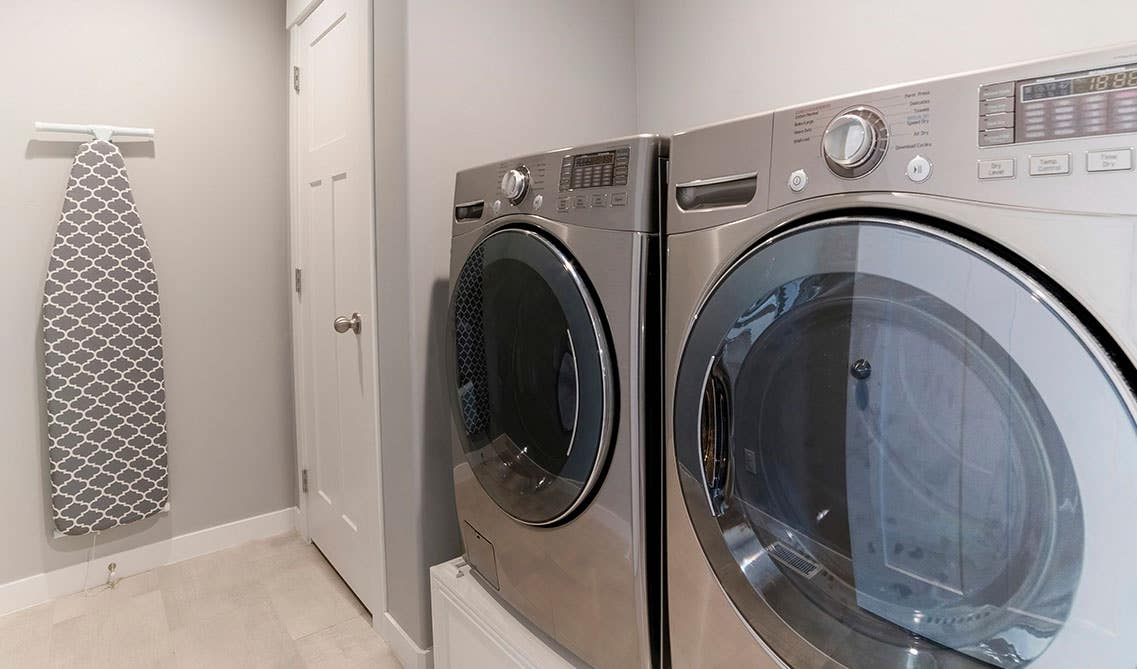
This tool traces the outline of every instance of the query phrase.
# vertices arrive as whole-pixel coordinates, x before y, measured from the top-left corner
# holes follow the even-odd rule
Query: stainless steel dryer
[[[906,85],[796,107],[679,134],[672,141],[665,338],[669,605],[671,649],[675,667],[757,666],[890,668],[937,667],[1137,667],[1137,534],[1130,529],[1137,498],[1137,403],[1133,389],[1137,348],[1137,50],[1135,46]]]
[[[550,638],[594,667],[647,667],[657,651],[659,576],[659,393],[659,215],[664,191],[658,182],[668,142],[655,136],[639,136],[508,160],[460,172],[456,180],[452,248],[449,346],[456,498],[466,556],[481,582]]]

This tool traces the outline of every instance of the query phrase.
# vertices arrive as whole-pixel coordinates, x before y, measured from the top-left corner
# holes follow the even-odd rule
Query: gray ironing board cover
[[[97,140],[82,144],[73,163],[44,286],[43,326],[49,445],[49,463],[54,524],[60,534],[83,535],[139,520],[164,510],[168,500],[167,443],[163,359],[157,278],[130,188],[122,155],[112,142]]]

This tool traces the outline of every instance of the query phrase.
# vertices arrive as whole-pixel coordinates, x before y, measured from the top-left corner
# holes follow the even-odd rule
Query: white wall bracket
[[[110,142],[113,136],[154,137],[155,132],[153,128],[144,128],[89,124],[74,124],[35,122],[36,131],[85,134],[92,135],[97,139]]]

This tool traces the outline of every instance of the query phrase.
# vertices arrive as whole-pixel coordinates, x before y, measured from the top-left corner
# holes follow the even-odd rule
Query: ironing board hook
[[[93,135],[96,139],[104,141],[111,141],[114,136],[154,137],[155,132],[153,128],[126,127],[120,126],[89,124],[72,124],[36,122],[35,129],[39,131],[88,134]]]

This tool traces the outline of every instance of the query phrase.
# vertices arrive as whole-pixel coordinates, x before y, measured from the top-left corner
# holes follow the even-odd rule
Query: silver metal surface
[[[336,332],[342,334],[348,332],[349,330],[358,335],[361,331],[361,318],[358,312],[354,312],[350,317],[341,316],[336,318],[333,323],[333,327]]]
[[[980,87],[991,98],[1015,94],[1003,82],[1137,61],[1136,45],[876,90],[794,107],[680,133],[672,139],[671,171],[675,182],[687,183],[755,170],[759,173],[760,192],[748,206],[726,210],[684,210],[676,205],[674,186],[669,201],[667,249],[669,269],[665,313],[665,413],[668,571],[671,650],[674,666],[840,667],[788,626],[757,597],[731,599],[726,592],[752,591],[756,583],[775,589],[760,570],[765,549],[739,532],[736,544],[718,554],[706,554],[696,532],[721,532],[708,504],[705,482],[676,466],[674,426],[677,373],[689,331],[715,284],[749,251],[805,218],[840,217],[858,210],[894,222],[929,216],[994,241],[1038,268],[1072,295],[1131,360],[1137,358],[1137,298],[1130,289],[1137,277],[1137,172],[1132,170],[1090,171],[1096,152],[1128,151],[1137,146],[1137,133],[986,147],[978,146]],[[891,142],[877,169],[854,182],[838,177],[826,167],[820,130],[845,109],[869,105],[880,110],[890,133]],[[989,261],[1035,289],[1034,293],[1090,350],[1132,415],[1137,415],[1137,403],[1112,358],[1081,320],[1046,290],[1001,257],[963,241]],[[1030,155],[1070,155],[1069,174],[1031,177]],[[717,577],[711,565],[736,564],[736,555],[750,555],[754,570],[725,583]],[[929,160],[935,169],[922,183],[909,180],[906,167],[919,154]],[[790,188],[789,176],[799,169],[810,174],[809,186],[798,193]],[[1042,669],[1059,665],[1045,654],[1031,665]],[[766,637],[759,637],[747,620],[761,620]],[[1055,658],[1070,648],[1060,638],[1055,643]],[[685,490],[698,496],[699,505],[687,505]],[[866,653],[863,666],[880,666]]]

